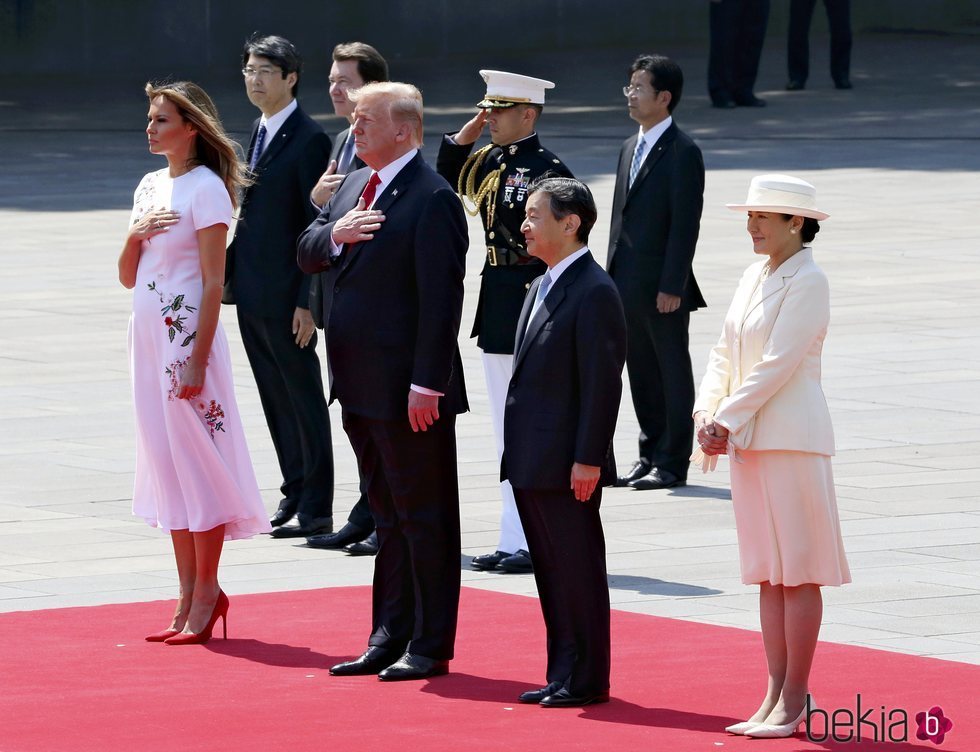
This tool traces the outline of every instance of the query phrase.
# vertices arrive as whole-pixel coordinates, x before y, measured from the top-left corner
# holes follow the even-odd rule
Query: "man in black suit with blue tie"
[[[243,71],[248,98],[263,114],[254,122],[247,155],[254,182],[245,190],[235,235],[228,251],[227,289],[235,301],[243,342],[255,379],[282,473],[282,499],[271,521],[274,537],[300,537],[331,531],[334,476],[330,430],[319,362],[315,352],[316,332],[308,307],[310,278],[295,266],[295,240],[317,213],[308,200],[310,190],[327,165],[331,140],[299,106],[295,98],[301,72],[301,59],[292,43],[280,36],[249,38],[242,53]],[[299,525],[283,526],[296,515]]]
[[[592,257],[586,242],[598,215],[589,188],[575,179],[541,178],[530,186],[522,229],[528,252],[544,261],[549,269],[531,285],[518,322],[513,371],[506,400],[501,478],[511,481],[529,546],[547,633],[547,685],[521,694],[518,701],[550,707],[573,707],[608,701],[610,662],[610,610],[605,561],[605,546],[599,511],[603,485],[615,479],[612,444],[622,390],[622,371],[626,356],[626,323],[617,287]]]
[[[700,148],[674,123],[672,114],[680,100],[684,77],[678,64],[661,55],[642,55],[632,63],[629,83],[624,89],[630,117],[640,126],[638,132],[624,142],[620,154],[613,199],[607,267],[620,292],[627,318],[629,343],[627,363],[632,398],[640,428],[638,461],[616,483],[640,490],[662,489],[685,485],[694,435],[692,413],[695,395],[688,331],[690,312],[705,306],[692,269],[703,203],[704,165]]]
[[[455,430],[455,415],[468,409],[457,339],[462,309],[467,230],[463,209],[451,186],[422,160],[422,98],[416,87],[401,83],[373,83],[351,93],[355,103],[353,130],[357,154],[369,167],[350,173],[298,243],[298,264],[307,273],[325,272],[324,319],[332,381],[331,398],[341,402],[343,421],[365,480],[379,542],[373,590],[373,629],[363,656],[330,668],[333,675],[377,674],[384,681],[425,678],[446,673],[453,656],[460,585],[460,532]]]

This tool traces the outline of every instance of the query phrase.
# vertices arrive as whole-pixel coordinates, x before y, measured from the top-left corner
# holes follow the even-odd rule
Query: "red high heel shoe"
[[[145,641],[150,642],[162,642],[171,637],[180,633],[180,630],[167,629],[162,631],[154,633],[145,637]]]
[[[227,614],[229,606],[229,599],[220,589],[218,598],[208,623],[200,633],[186,633],[182,632],[164,640],[165,644],[172,645],[181,645],[204,644],[210,640],[213,629],[219,617],[222,618],[223,632],[223,639],[227,639]]]

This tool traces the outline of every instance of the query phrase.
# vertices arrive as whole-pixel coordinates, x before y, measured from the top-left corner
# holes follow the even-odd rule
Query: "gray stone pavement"
[[[766,51],[758,91],[771,102],[765,110],[718,112],[706,106],[703,50],[668,50],[685,65],[689,82],[676,119],[702,144],[708,173],[702,229],[695,269],[711,307],[692,316],[692,352],[699,379],[740,272],[753,259],[741,216],[725,210],[724,202],[742,200],[751,175],[773,169],[799,174],[817,184],[821,203],[832,215],[813,245],[833,290],[832,327],[825,347],[825,383],[839,443],[835,467],[843,528],[855,583],[827,590],[823,639],[980,664],[980,354],[980,262],[977,199],[980,182],[980,61],[974,37],[867,36],[857,38],[853,92],[836,92],[825,78],[825,40],[814,39],[812,88],[794,95],[782,91],[784,61],[778,37]],[[134,457],[125,334],[131,295],[115,282],[115,264],[135,183],[159,163],[146,154],[141,132],[145,103],[138,85],[105,85],[99,90],[62,83],[0,88],[0,459],[0,612],[171,598],[177,586],[168,539],[129,515]],[[714,475],[692,473],[689,487],[659,493],[608,489],[603,501],[612,602],[619,609],[757,630],[756,589],[740,584],[725,460]],[[592,185],[601,211],[592,246],[604,258],[617,145],[633,130],[618,92],[632,51],[601,50],[577,60],[550,55],[472,62],[448,73],[421,62],[400,62],[396,76],[421,83],[427,97],[427,155],[432,156],[439,133],[461,123],[479,95],[476,67],[504,67],[553,77],[560,85],[541,125],[542,138]],[[478,350],[465,331],[461,341],[472,411],[458,419],[464,586],[534,596],[533,578],[470,572],[468,557],[494,548],[498,532],[497,472]],[[370,584],[372,561],[262,537],[227,545],[221,579],[230,594]],[[231,309],[222,318],[232,344],[238,397],[259,482],[270,511],[278,502],[278,469]],[[336,518],[340,523],[357,495],[353,457],[334,408],[332,414],[337,475]],[[243,136],[252,114],[235,81],[210,84],[230,129]],[[638,426],[626,397],[615,442],[621,464],[632,460]],[[324,85],[305,82],[305,101],[332,133],[341,126],[328,115]],[[477,242],[469,256],[464,327],[471,323],[482,257]]]

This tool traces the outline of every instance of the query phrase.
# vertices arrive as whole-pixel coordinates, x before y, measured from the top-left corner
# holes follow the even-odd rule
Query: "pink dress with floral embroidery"
[[[133,506],[134,514],[165,530],[206,531],[224,523],[226,539],[244,538],[271,530],[257,484],[235,399],[229,351],[224,332],[219,322],[212,344],[202,394],[195,400],[176,399],[181,372],[193,349],[203,286],[196,231],[217,224],[230,225],[233,205],[219,176],[201,165],[178,178],[170,178],[166,169],[146,175],[136,189],[131,224],[149,210],[164,207],[180,211],[180,222],[142,244],[129,329],[129,346],[137,431],[137,459]]]

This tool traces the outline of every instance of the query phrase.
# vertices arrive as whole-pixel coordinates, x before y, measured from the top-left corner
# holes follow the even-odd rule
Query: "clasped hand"
[[[724,426],[714,421],[706,412],[702,411],[695,416],[695,425],[697,432],[697,441],[703,453],[709,456],[718,455],[727,453],[727,448],[729,432]]]
[[[363,197],[358,200],[357,205],[337,221],[334,225],[332,232],[333,241],[338,245],[359,243],[373,239],[374,234],[381,226],[385,219],[385,215],[377,210],[367,210]]]

